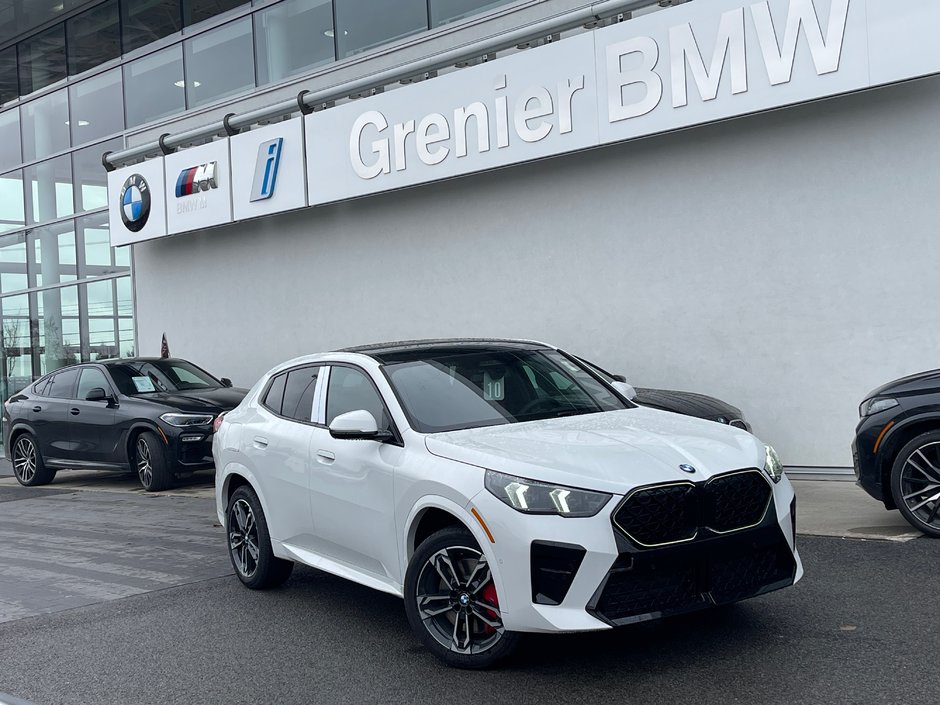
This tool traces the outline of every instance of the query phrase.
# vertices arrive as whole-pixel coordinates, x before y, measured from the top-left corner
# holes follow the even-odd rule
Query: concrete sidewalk
[[[797,495],[798,533],[806,535],[897,541],[906,541],[923,536],[907,523],[897,511],[887,511],[881,503],[871,498],[850,479],[816,480],[792,479]],[[144,492],[135,475],[109,472],[79,471],[60,471],[49,488],[55,490],[108,492],[137,496],[153,497]],[[171,489],[156,495],[210,499],[214,498],[214,473],[200,472]],[[0,488],[17,486],[8,461],[0,459]]]

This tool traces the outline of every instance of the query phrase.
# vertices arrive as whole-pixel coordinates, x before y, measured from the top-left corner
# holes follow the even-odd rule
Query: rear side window
[[[44,391],[45,396],[56,398],[71,398],[79,372],[79,369],[70,369],[57,374],[52,378],[51,382]]]
[[[286,376],[286,381],[283,398],[281,414],[285,417],[308,423],[312,421],[313,406],[313,399],[320,367],[309,367],[290,371]]]
[[[45,391],[51,381],[51,377],[47,377],[37,382],[33,387],[33,393],[34,393],[40,396],[45,396]]]
[[[262,401],[262,405],[277,414],[281,413],[284,392],[287,375],[282,374],[275,377],[272,381]]]

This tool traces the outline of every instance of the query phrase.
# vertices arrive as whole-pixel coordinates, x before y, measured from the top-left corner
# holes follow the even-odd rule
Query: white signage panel
[[[940,3],[935,0],[868,0],[867,7],[870,50],[871,85],[879,85],[911,79],[940,71],[940,43],[937,38],[940,31]]]
[[[168,155],[164,158],[165,178],[165,195],[167,207],[167,233],[173,234],[200,229],[231,222],[232,218],[229,147],[229,139],[223,139]]]
[[[155,159],[119,169],[108,173],[109,224],[111,246],[116,247],[165,236],[167,232],[164,186],[163,159]]]
[[[665,11],[648,15],[595,32],[598,83],[602,88],[599,95],[600,143],[620,141],[868,88],[868,54],[865,0],[765,0],[757,3],[743,0],[712,0],[685,4]]]
[[[308,115],[305,119],[309,203],[314,205],[508,165],[588,147],[597,143],[596,93],[592,35],[587,33],[547,46],[448,74],[428,81]]]
[[[232,191],[234,220],[241,220],[304,207],[306,202],[303,123],[301,117],[254,129],[230,138],[232,173]]]

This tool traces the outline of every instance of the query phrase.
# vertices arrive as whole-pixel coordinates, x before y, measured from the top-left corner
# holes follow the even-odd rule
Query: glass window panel
[[[76,229],[83,255],[81,269],[82,278],[103,276],[121,273],[129,271],[129,247],[114,248],[110,247],[108,213],[103,212],[77,219]]]
[[[69,134],[69,120],[67,91],[64,89],[22,105],[20,118],[22,123],[23,145],[23,159],[27,162],[43,158],[54,153],[68,149],[70,145]]]
[[[181,45],[177,45],[127,64],[124,69],[124,78],[126,121],[128,128],[153,120],[183,111],[185,107],[185,96],[183,79],[182,50]]]
[[[28,288],[26,233],[17,233],[17,234],[0,237],[0,291],[4,294]]]
[[[107,180],[107,173],[102,164],[101,155],[107,151],[119,151],[123,146],[123,138],[119,137],[102,143],[98,143],[72,153],[73,163],[72,171],[75,188],[76,211],[78,212],[107,207],[108,203]]]
[[[20,132],[19,112],[16,108],[0,113],[0,170],[17,166],[21,163]]]
[[[183,0],[183,17],[185,26],[190,26],[234,9],[248,4],[247,0]]]
[[[135,344],[133,310],[133,298],[131,277],[123,277],[115,281],[117,296],[118,326],[118,339],[119,355],[132,358],[135,354]],[[130,248],[121,248],[126,251]]]
[[[181,22],[179,0],[122,0],[121,5],[123,50],[125,54],[181,30]]]
[[[2,312],[2,327],[0,327],[0,339],[3,353],[2,380],[0,391],[4,399],[27,386],[32,381],[31,342],[31,332],[28,295],[22,294],[17,296],[4,297],[0,302],[0,312]]]
[[[17,68],[16,47],[12,46],[7,49],[0,52],[0,106],[19,98]]]
[[[24,185],[26,193],[26,214],[28,224],[36,224],[70,215],[74,212],[70,155],[66,154],[59,157],[24,168]]]
[[[30,293],[36,314],[33,324],[38,329],[38,341],[39,375],[43,375],[67,365],[75,364],[81,361],[78,286],[69,286]]]
[[[21,94],[26,95],[56,83],[66,77],[65,29],[64,22],[18,43],[19,85]]]
[[[76,242],[73,221],[62,222],[29,231],[27,238],[27,245],[29,261],[30,283],[31,287],[48,286],[77,280]]]
[[[184,42],[187,102],[190,108],[200,105],[237,93],[254,86],[254,70],[251,19],[246,17]]]
[[[117,0],[110,0],[68,20],[66,26],[69,75],[75,75],[96,67],[121,55],[119,17]]]
[[[263,84],[279,80],[333,60],[334,54],[332,4],[329,0],[286,0],[255,14],[255,36],[259,83]]]
[[[97,281],[85,284],[88,304],[88,322],[90,353],[90,360],[106,359],[120,356],[114,293],[114,280]]]
[[[335,0],[335,8],[337,31],[337,47],[338,57],[342,58],[403,37],[428,29],[428,21],[426,0],[399,0],[395,2],[376,2],[372,0]]]
[[[22,171],[18,170],[0,176],[0,233],[19,228],[25,226],[25,212]]]
[[[70,119],[70,126],[72,138],[72,144],[76,146],[104,136],[120,133],[124,127],[124,115],[121,70],[118,68],[69,87]]]
[[[429,0],[429,5],[431,16],[431,26],[435,27],[479,13],[512,2],[512,0]]]

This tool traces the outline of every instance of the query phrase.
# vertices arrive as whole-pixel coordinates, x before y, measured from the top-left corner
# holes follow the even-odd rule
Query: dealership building
[[[928,304],[937,238],[940,147],[940,6],[931,0],[641,0],[586,3],[578,0],[254,0],[114,0],[64,3],[31,15],[14,0],[0,33],[0,286],[5,395],[61,364],[118,355],[159,353],[164,332],[172,352],[247,387],[274,364],[297,355],[376,341],[434,337],[517,337],[549,341],[625,376],[633,385],[697,391],[732,402],[793,471],[849,473],[857,405],[871,388],[900,375],[937,367],[939,316]]]

